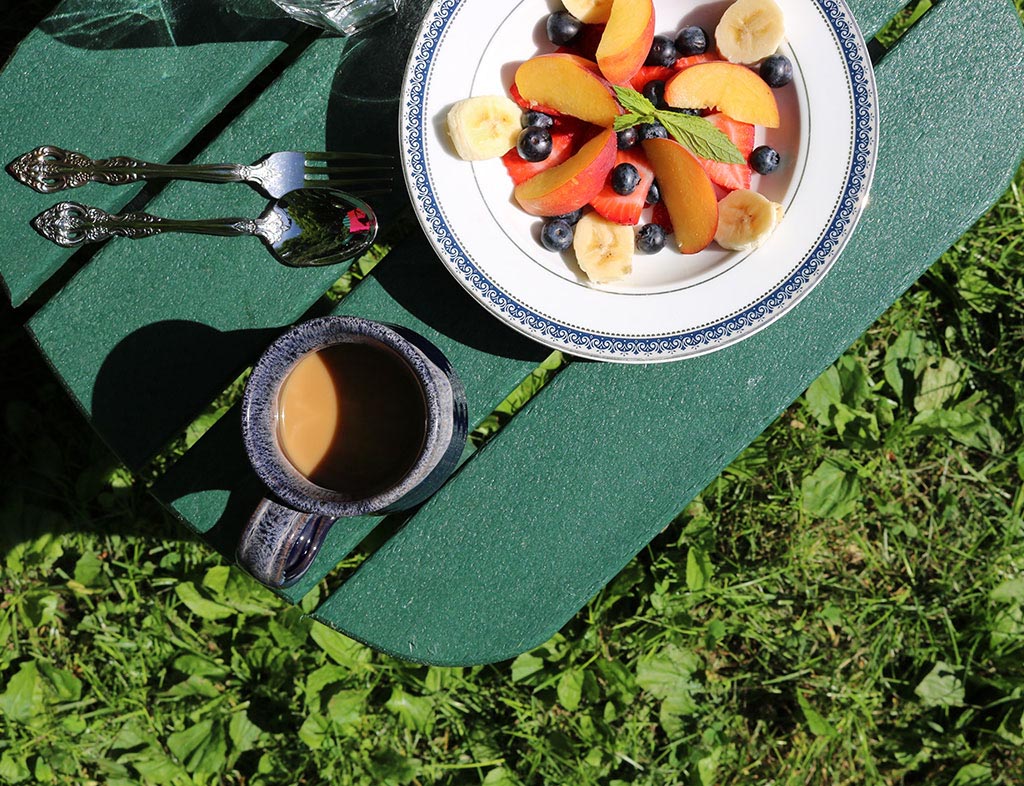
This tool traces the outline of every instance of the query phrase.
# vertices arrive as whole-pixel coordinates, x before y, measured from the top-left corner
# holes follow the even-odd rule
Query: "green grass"
[[[1024,400],[1024,169],[997,205],[553,640],[512,662],[469,669],[426,668],[381,656],[311,622],[223,562],[166,515],[98,441],[22,335],[0,338],[4,374],[0,455],[0,783],[121,784],[701,784],[913,784],[975,786],[1019,784],[1024,776]],[[483,441],[522,403],[513,400],[478,432]]]
[[[511,663],[471,669],[431,669],[390,660],[303,619],[180,530],[113,461],[21,338],[8,339],[4,351],[11,374],[4,411],[2,526],[5,566],[0,614],[0,783],[334,783],[939,784],[1014,784],[1024,770],[1024,532],[1022,528],[1024,287],[1019,278],[1024,230],[1023,172],[997,206],[553,641]]]

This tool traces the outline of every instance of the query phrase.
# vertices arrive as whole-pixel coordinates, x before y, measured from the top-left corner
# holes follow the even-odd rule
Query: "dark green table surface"
[[[630,367],[573,361],[481,451],[468,450],[460,471],[409,519],[362,518],[337,524],[307,578],[284,594],[297,602],[360,543],[373,552],[313,613],[317,619],[383,651],[429,663],[466,664],[506,659],[542,642],[560,628],[892,303],[1002,193],[1020,161],[1024,139],[1024,34],[1010,0],[942,0],[877,65],[881,140],[872,198],[848,247],[825,280],[794,310],[752,338],[712,355],[663,366]],[[46,301],[26,326],[91,422],[129,466],[138,468],[170,442],[254,360],[272,338],[303,315],[331,311],[404,324],[428,336],[448,354],[466,384],[473,425],[483,419],[550,353],[487,316],[444,270],[415,225],[404,193],[380,202],[386,230],[376,251],[386,257],[339,305],[320,298],[342,271],[285,269],[267,256],[257,241],[168,235],[137,242],[112,242],[85,260],[50,244],[30,231],[27,220],[56,201],[0,177],[0,228],[9,242],[0,256],[0,272],[14,307],[45,287]],[[132,0],[98,4],[67,0],[26,39],[0,75],[0,158],[6,161],[40,144],[55,144],[98,156],[125,155],[165,162],[210,136],[194,160],[248,162],[273,149],[397,150],[398,97],[404,62],[428,3],[404,0],[400,17],[357,39],[318,37],[273,13],[263,0],[175,0],[159,19],[126,12]],[[229,559],[241,527],[261,492],[241,449],[238,412],[232,409],[156,482],[153,493]],[[265,201],[250,189],[174,182],[149,201],[146,211],[176,217],[259,214]],[[849,4],[868,39],[904,5],[900,0],[854,0]],[[91,186],[73,198],[110,210],[124,207],[140,189]]]

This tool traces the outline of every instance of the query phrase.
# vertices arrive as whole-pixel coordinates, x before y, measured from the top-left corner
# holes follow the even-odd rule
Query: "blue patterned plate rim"
[[[450,273],[484,308],[510,326],[538,342],[579,357],[622,363],[647,363],[676,361],[722,349],[755,334],[789,311],[821,281],[845,247],[865,207],[876,164],[879,133],[875,82],[866,43],[845,0],[804,0],[815,7],[830,27],[842,59],[853,104],[853,142],[845,181],[828,222],[818,236],[818,241],[779,284],[725,318],[684,331],[633,335],[598,331],[538,310],[496,284],[465,251],[440,207],[433,175],[425,153],[427,134],[436,133],[433,117],[427,116],[428,85],[435,59],[442,46],[449,26],[464,6],[491,0],[435,0],[426,14],[407,63],[399,123],[404,175],[419,221],[431,245]]]

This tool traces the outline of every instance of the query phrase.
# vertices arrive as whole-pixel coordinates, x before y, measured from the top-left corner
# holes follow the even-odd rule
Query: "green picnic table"
[[[481,450],[468,449],[461,467],[442,490],[409,516],[339,521],[306,578],[281,594],[297,603],[359,546],[371,555],[311,612],[316,619],[387,654],[432,664],[475,664],[507,659],[543,642],[608,582],[942,254],[1002,194],[1019,163],[1024,143],[1024,34],[1011,0],[941,0],[889,52],[875,46],[881,138],[872,196],[853,238],[823,283],[787,315],[741,343],[710,355],[667,365],[631,366],[573,361]],[[481,422],[550,353],[484,313],[443,268],[413,220],[403,192],[379,202],[385,229],[374,252],[384,259],[338,305],[322,297],[341,269],[285,269],[257,241],[169,235],[136,242],[122,240],[72,254],[32,233],[28,220],[64,197],[40,196],[4,176],[0,181],[0,271],[13,307],[94,427],[131,469],[146,465],[249,366],[275,336],[306,315],[334,312],[401,324],[423,333],[448,355],[466,384],[471,425]],[[327,37],[272,14],[264,0],[119,0],[103,3],[67,0],[23,42],[0,75],[0,157],[5,161],[45,143],[97,156],[126,155],[152,161],[248,162],[274,150],[398,150],[398,101],[405,61],[428,2],[404,0],[400,16],[355,39]],[[156,481],[152,492],[196,533],[232,559],[240,530],[262,493],[242,451],[238,408],[229,411]],[[93,185],[68,198],[116,212],[128,206],[167,216],[259,215],[266,201],[246,187],[173,182],[158,191]],[[849,0],[862,31],[869,40],[905,4],[905,0]]]

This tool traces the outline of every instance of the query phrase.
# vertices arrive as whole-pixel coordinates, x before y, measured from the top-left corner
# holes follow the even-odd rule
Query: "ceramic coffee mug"
[[[417,505],[439,488],[455,469],[467,439],[467,411],[463,385],[443,353],[424,338],[404,328],[358,318],[330,316],[301,323],[273,342],[257,363],[245,388],[242,412],[242,437],[251,465],[271,493],[260,502],[242,534],[237,551],[238,562],[259,581],[276,589],[292,585],[307,571],[330,527],[340,518],[400,511]]]

